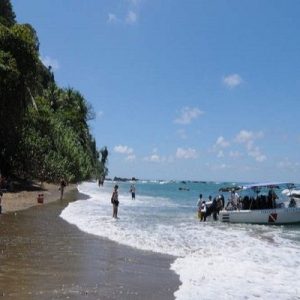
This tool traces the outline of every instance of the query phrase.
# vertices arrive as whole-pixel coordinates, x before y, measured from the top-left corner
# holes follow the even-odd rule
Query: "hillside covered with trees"
[[[106,165],[108,153],[106,147],[97,150],[96,143],[89,130],[88,121],[92,119],[94,115],[92,109],[80,92],[70,88],[61,88],[56,84],[52,70],[44,66],[40,59],[39,50],[39,40],[33,27],[29,24],[18,24],[10,0],[0,0],[0,171],[3,176],[24,179],[35,179],[43,181],[56,182],[63,178],[73,182],[106,175],[107,171]]]

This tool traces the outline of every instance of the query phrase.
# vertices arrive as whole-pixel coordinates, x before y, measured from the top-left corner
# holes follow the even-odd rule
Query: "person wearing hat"
[[[117,219],[119,201],[118,198],[118,185],[115,185],[114,188],[111,199],[111,203],[113,204],[113,218],[116,218]]]

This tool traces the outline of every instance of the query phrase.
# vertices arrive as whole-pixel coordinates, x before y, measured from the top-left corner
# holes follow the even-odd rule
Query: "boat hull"
[[[222,210],[219,214],[219,218],[221,222],[236,223],[264,224],[278,225],[285,224],[289,224],[300,223],[300,207],[296,207],[294,208],[282,208],[274,209],[252,210],[236,210],[230,211]]]

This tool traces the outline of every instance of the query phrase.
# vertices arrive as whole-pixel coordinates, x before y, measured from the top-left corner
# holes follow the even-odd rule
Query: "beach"
[[[57,187],[53,186],[43,192],[47,205],[35,205],[37,195],[30,194],[23,192],[18,194],[21,204],[10,198],[11,195],[5,194],[2,202],[4,214],[0,215],[0,296],[12,299],[174,299],[174,293],[180,285],[179,277],[170,269],[170,265],[174,260],[173,256],[156,254],[149,251],[142,251],[116,243],[107,239],[85,233],[81,231],[75,226],[68,223],[58,216],[71,200],[84,199],[84,195],[80,195],[72,186],[68,186],[64,199],[58,201],[60,194]],[[33,193],[40,193],[38,190]]]
[[[60,194],[59,185],[47,183],[41,184],[34,184],[27,188],[26,189],[10,193],[4,193],[2,200],[2,212],[4,213],[9,212],[13,212],[26,209],[33,206],[37,205],[37,199],[39,194],[43,194],[43,200],[44,204],[50,203],[59,199],[60,199]],[[70,184],[65,187],[64,194],[77,189],[75,184]]]
[[[103,187],[99,188],[96,182],[84,182],[78,185],[78,190],[89,198],[83,198],[69,204],[61,213],[61,218],[81,229],[83,232],[111,240],[119,244],[146,251],[150,251],[171,257],[171,268],[179,277],[180,281],[175,292],[175,297],[179,300],[218,299],[258,299],[271,300],[275,298],[279,300],[294,299],[299,299],[300,289],[293,283],[300,279],[300,260],[299,255],[300,243],[299,226],[269,226],[250,224],[231,224],[215,221],[210,215],[205,222],[199,222],[196,205],[200,190],[206,200],[222,187],[224,183],[197,183],[189,182],[184,185],[190,191],[183,191],[178,188],[183,186],[181,182],[167,181],[141,181],[136,184],[136,199],[132,200],[130,189],[131,183],[119,182],[119,219],[114,221],[111,217],[112,210],[110,200],[114,184],[106,181]]]

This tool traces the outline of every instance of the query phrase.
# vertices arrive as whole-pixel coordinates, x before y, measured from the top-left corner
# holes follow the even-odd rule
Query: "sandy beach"
[[[33,198],[31,192],[18,194],[18,203],[5,194],[3,198],[3,209],[5,213],[0,216],[0,296],[11,299],[174,299],[173,295],[180,283],[177,275],[168,269],[174,258],[170,256],[137,250],[80,231],[60,218],[59,214],[70,201],[74,201],[78,196],[78,192],[70,185],[63,201],[56,201],[59,197],[58,186],[50,186],[44,192],[46,205],[35,205],[37,194]],[[30,206],[34,206],[29,209],[18,211]],[[84,195],[80,195],[81,200]]]
[[[18,191],[11,193],[4,193],[2,199],[2,213],[12,212],[26,209],[33,206],[38,205],[37,198],[39,194],[43,194],[44,198],[44,205],[60,199],[60,194],[59,185],[46,183],[42,183],[44,184],[41,186],[37,184],[32,186],[26,190]],[[66,194],[71,191],[76,189],[76,184],[71,184],[66,186],[64,192]]]

